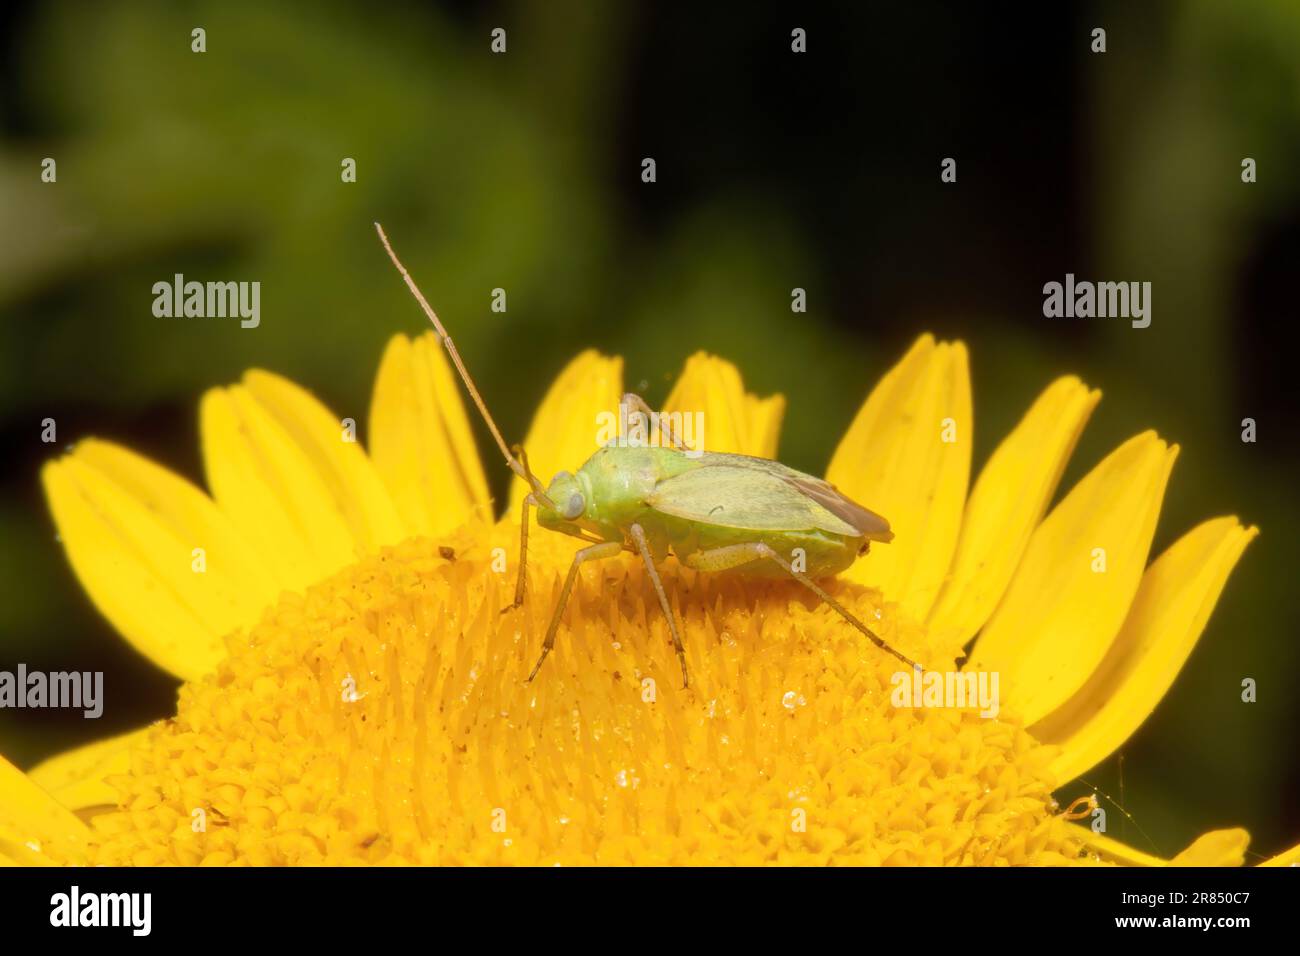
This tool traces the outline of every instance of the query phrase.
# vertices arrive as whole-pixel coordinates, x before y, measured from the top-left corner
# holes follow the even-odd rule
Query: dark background
[[[6,464],[0,483],[0,668],[105,670],[109,707],[93,726],[64,712],[0,712],[0,751],[23,767],[63,748],[174,713],[176,682],[133,651],[95,612],[64,560],[38,483],[41,419],[56,418],[61,446],[91,434],[123,442],[201,483],[196,416],[199,394],[257,365],[287,374],[364,427],[372,379],[385,340],[424,322],[374,241],[369,223],[380,218],[454,333],[508,437],[522,437],[534,406],[562,365],[584,346],[626,356],[626,382],[661,400],[688,354],[703,347],[738,362],[752,391],[788,396],[781,459],[819,474],[869,388],[922,330],[971,346],[978,465],[1053,376],[1074,371],[1105,393],[1062,483],[1061,494],[1119,442],[1149,426],[1182,445],[1152,555],[1204,518],[1231,512],[1260,527],[1182,676],[1137,736],[1088,778],[1127,808],[1110,830],[1145,850],[1174,853],[1206,828],[1244,824],[1261,854],[1300,840],[1297,557],[1295,326],[1300,224],[1300,6],[1291,0],[1044,4],[698,5],[660,3],[332,4],[287,8],[228,0],[220,3],[17,3],[0,13],[0,418]],[[151,285],[176,273],[262,282],[262,324],[153,318]],[[1152,282],[1152,326],[1139,331],[1120,319],[1044,319],[1042,286],[1070,272],[1082,279]],[[1259,703],[1240,703],[1241,678],[1259,680]],[[42,157],[58,159],[58,184],[39,182]],[[489,311],[491,288],[508,289],[509,313]],[[490,54],[489,31],[508,30],[508,54]],[[808,30],[808,54],[790,53],[792,27]],[[809,313],[790,313],[792,287],[807,289]],[[940,183],[940,159],[957,158],[958,182]],[[340,183],[342,157],[357,159],[358,183]],[[1258,443],[1240,442],[1242,418],[1258,420]],[[207,29],[207,53],[189,52],[193,27]],[[642,184],[640,160],[655,157],[659,181]],[[1089,52],[1095,26],[1107,29],[1107,53]],[[1245,156],[1258,161],[1258,183],[1240,182]],[[504,498],[505,469],[491,470],[494,492]]]

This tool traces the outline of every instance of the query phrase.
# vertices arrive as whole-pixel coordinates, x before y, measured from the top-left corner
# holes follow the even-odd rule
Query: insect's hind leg
[[[620,553],[623,549],[622,542],[606,542],[580,549],[575,554],[560,596],[548,627],[541,654],[528,679],[529,683],[535,678],[543,662],[553,648],[561,616],[575,583],[580,565],[587,561],[604,559]]]
[[[671,633],[674,645],[681,667],[683,679],[683,690],[688,687],[687,667],[683,642],[651,553],[648,540],[641,525],[635,523],[630,526],[630,534],[644,562],[648,574],[652,581]]]
[[[622,403],[630,409],[645,416],[647,429],[655,419],[656,415],[645,400],[640,396],[631,392],[623,394]],[[674,431],[668,418],[659,415],[658,420],[662,434],[672,448],[679,451],[688,451],[687,447]]]
[[[775,563],[794,579],[814,593],[876,645],[914,669],[920,670],[922,666],[894,649],[846,609],[812,579],[797,570],[766,543],[753,542],[726,546],[693,553],[686,558],[687,565],[698,570],[707,571],[721,571],[751,563],[757,560],[768,559]]]

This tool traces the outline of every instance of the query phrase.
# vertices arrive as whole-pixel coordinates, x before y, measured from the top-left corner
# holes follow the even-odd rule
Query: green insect
[[[874,643],[915,670],[921,666],[887,644],[815,582],[847,569],[874,541],[889,542],[893,536],[887,520],[848,499],[826,481],[766,459],[734,454],[690,452],[675,434],[667,417],[658,418],[667,448],[617,439],[596,451],[576,473],[559,472],[547,487],[530,471],[522,447],[509,450],[449,336],[393,250],[380,224],[374,224],[386,251],[438,334],[509,467],[533,489],[524,499],[521,520],[520,564],[514,601],[502,613],[521,607],[525,599],[529,509],[536,507],[539,526],[590,542],[575,554],[547,630],[540,656],[528,679],[531,683],[554,644],[561,617],[582,564],[628,551],[641,556],[667,620],[686,686],[688,682],[684,646],[656,566],[671,554],[688,567],[702,571],[792,578],[810,590]],[[623,405],[649,422],[655,417],[644,400],[630,392],[623,397]],[[798,556],[799,569],[785,555]]]

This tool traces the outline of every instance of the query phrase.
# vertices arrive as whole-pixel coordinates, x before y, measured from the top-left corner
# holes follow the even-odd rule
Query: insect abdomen
[[[815,578],[828,577],[848,568],[857,558],[863,539],[845,537],[814,529],[805,531],[751,531],[668,518],[666,529],[673,552],[682,562],[691,554],[737,544],[762,542],[798,569]],[[767,577],[788,578],[787,572],[771,561],[756,561],[730,569],[725,573],[748,577]]]

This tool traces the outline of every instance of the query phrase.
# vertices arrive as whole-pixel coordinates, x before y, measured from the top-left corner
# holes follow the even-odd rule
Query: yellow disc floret
[[[890,698],[898,663],[793,584],[742,582],[665,566],[665,580],[682,621],[693,686],[684,691],[662,613],[634,556],[585,569],[565,615],[556,650],[533,683],[525,683],[574,544],[537,534],[526,608],[507,614],[516,554],[511,529],[477,525],[442,540],[415,539],[370,557],[300,595],[286,593],[251,631],[231,634],[228,658],[212,677],[183,686],[176,718],[159,724],[133,756],[130,773],[114,779],[121,807],[93,817],[92,862],[111,864],[764,864],[998,864],[1067,862],[1079,857],[1041,771],[1051,754],[1006,715],[986,720],[974,709],[896,707]],[[871,589],[840,582],[834,595],[893,644],[938,667],[924,630],[902,622]]]

